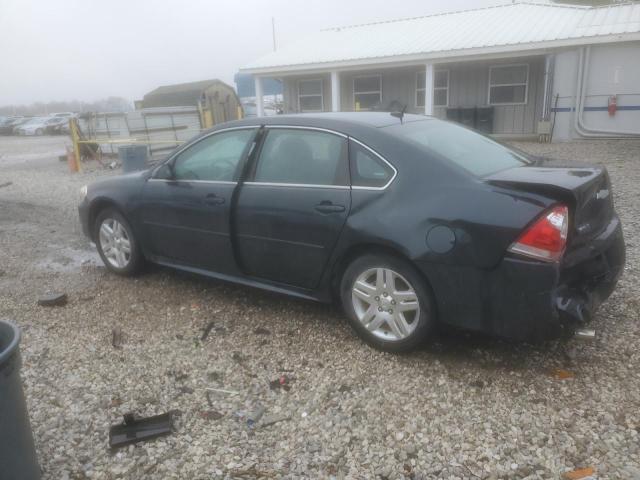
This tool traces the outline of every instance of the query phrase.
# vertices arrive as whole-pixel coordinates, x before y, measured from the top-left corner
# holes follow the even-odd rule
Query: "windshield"
[[[393,125],[384,128],[389,132],[410,140],[436,153],[477,176],[482,177],[509,168],[521,166],[530,163],[524,156],[512,150],[489,138],[457,125],[448,122],[433,120],[419,121]]]
[[[43,122],[44,119],[43,118],[35,117],[25,122],[25,125],[35,124],[39,124]]]

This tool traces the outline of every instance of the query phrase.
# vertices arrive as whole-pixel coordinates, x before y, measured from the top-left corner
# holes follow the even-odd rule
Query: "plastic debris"
[[[49,293],[41,296],[38,300],[38,304],[42,306],[65,306],[68,300],[66,293]]]
[[[254,428],[255,424],[261,419],[265,411],[265,407],[261,406],[258,406],[255,411],[250,414],[246,417],[246,422],[248,427],[250,428]]]
[[[289,391],[291,387],[290,384],[290,378],[284,375],[283,375],[279,377],[279,378],[272,381],[269,384],[271,390],[282,389],[286,391]]]
[[[565,480],[577,480],[586,479],[593,476],[595,473],[595,469],[592,467],[587,467],[585,468],[581,468],[573,470],[574,471],[565,472],[562,477]]]
[[[121,328],[117,327],[112,330],[112,344],[113,348],[119,349],[122,348],[123,342],[124,344],[123,337],[123,332]]]
[[[203,330],[203,333],[200,340],[203,341],[205,341],[209,335],[215,324],[213,321],[210,321]]]
[[[562,369],[553,369],[551,372],[552,376],[553,376],[561,380],[570,379],[575,377],[575,374],[569,371]]]
[[[201,417],[202,418],[206,420],[217,420],[221,419],[224,415],[221,413],[215,410],[207,410],[205,411],[200,411],[199,413]]]
[[[261,427],[266,427],[280,422],[289,420],[291,419],[290,415],[284,414],[275,414],[277,415],[265,416],[263,419],[261,423]]]
[[[237,394],[240,392],[236,391],[222,389],[212,388],[210,388],[205,389],[209,392],[216,392],[228,394]]]
[[[173,430],[173,419],[174,411],[156,416],[136,419],[133,413],[124,414],[124,420],[122,424],[111,426],[109,433],[109,443],[111,448],[118,448],[127,445],[171,434]]]

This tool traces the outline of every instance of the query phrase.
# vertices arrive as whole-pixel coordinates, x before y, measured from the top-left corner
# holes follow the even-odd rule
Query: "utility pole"
[[[276,42],[275,23],[275,19],[276,18],[272,17],[272,34],[273,46],[273,50],[276,51]]]

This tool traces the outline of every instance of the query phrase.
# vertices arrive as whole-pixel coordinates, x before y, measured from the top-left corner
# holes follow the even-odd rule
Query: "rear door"
[[[232,196],[237,184],[238,177],[253,142],[257,127],[223,130],[203,138],[178,154],[173,161],[173,175],[166,175],[167,169],[160,169],[155,176],[147,182],[140,211],[146,243],[152,254],[172,262],[203,269],[230,274],[237,273],[230,236],[230,217]]]
[[[272,126],[268,128],[257,159],[247,180],[242,186],[238,196],[235,227],[239,256],[243,268],[248,275],[292,286],[311,289],[317,285],[348,215],[351,203],[346,136],[320,129]]]

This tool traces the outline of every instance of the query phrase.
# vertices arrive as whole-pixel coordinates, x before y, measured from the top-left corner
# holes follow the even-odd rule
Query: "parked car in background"
[[[40,136],[49,133],[47,129],[54,126],[59,125],[68,120],[62,117],[36,117],[31,119],[18,127],[13,131],[18,135],[25,135],[23,136],[35,135]]]
[[[64,116],[56,116],[47,120],[46,124],[45,133],[51,135],[56,134],[60,134],[64,133],[63,131],[63,127],[68,124],[70,117]]]
[[[5,122],[0,123],[0,135],[10,135],[14,133],[14,129],[30,120],[30,118],[20,117],[9,117],[3,121]]]
[[[63,117],[68,118],[75,117],[78,115],[72,112],[60,112],[49,115],[52,117]]]
[[[458,125],[425,116],[368,112],[271,116],[226,123],[210,130],[173,152],[165,161],[149,170],[103,180],[85,187],[79,211],[84,232],[96,245],[106,268],[120,275],[133,275],[148,261],[216,278],[319,301],[339,299],[355,331],[372,346],[389,351],[405,351],[420,344],[438,323],[523,340],[576,332],[589,322],[597,306],[613,292],[625,262],[625,248],[620,220],[615,212],[610,179],[605,166],[546,160],[532,157]]]

